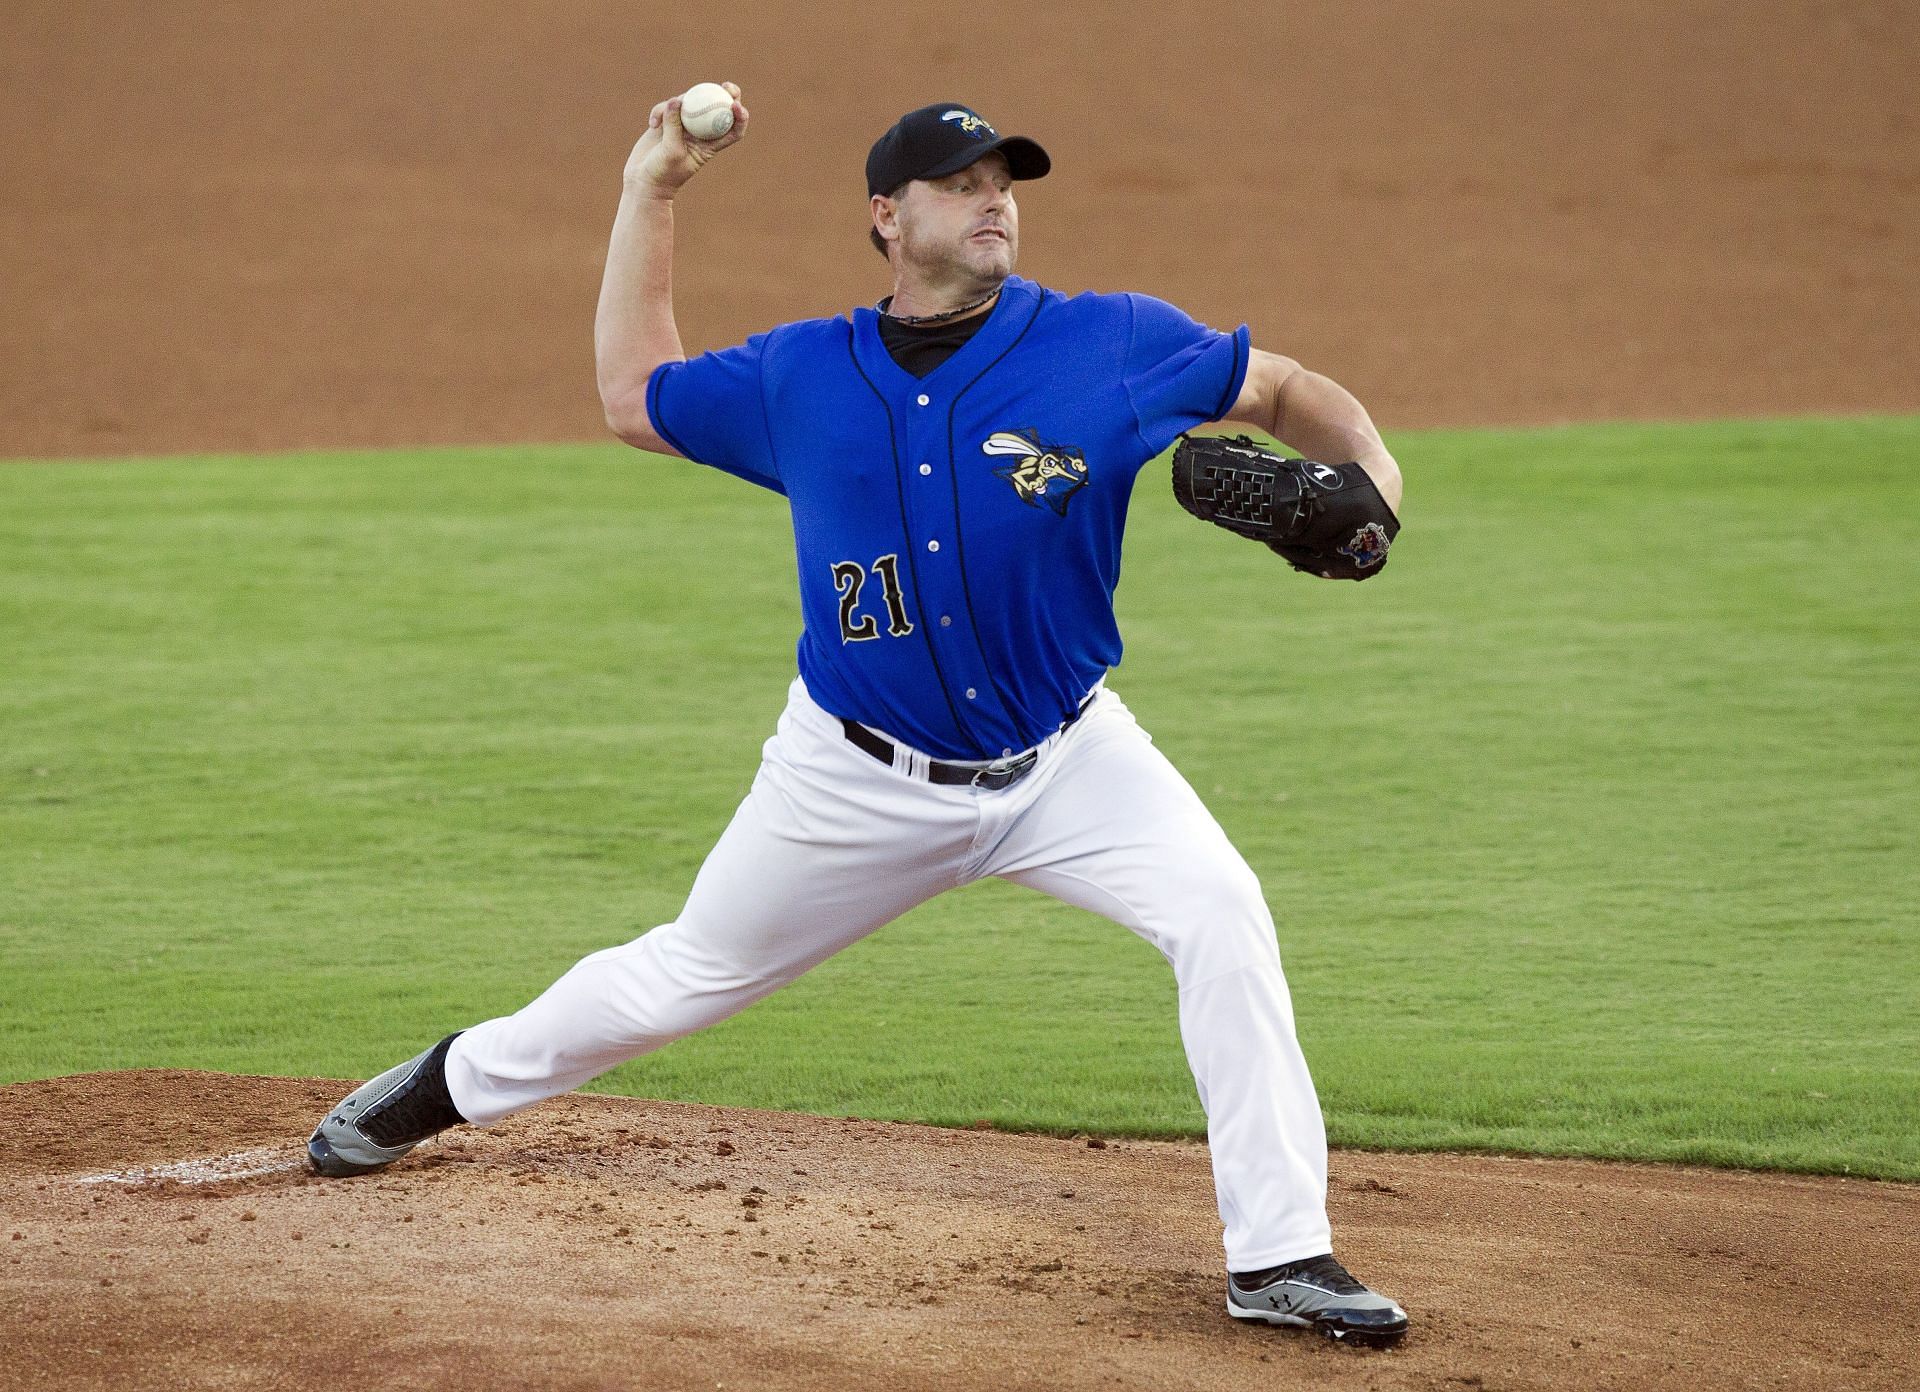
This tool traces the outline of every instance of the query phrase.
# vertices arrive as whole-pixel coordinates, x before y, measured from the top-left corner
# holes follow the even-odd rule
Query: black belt
[[[1017,783],[1037,765],[1038,746],[1009,761],[980,766],[928,761],[928,778],[931,783],[953,786],[971,786],[990,791],[1003,789]],[[896,746],[857,722],[843,718],[842,723],[847,740],[877,760],[891,766],[895,759]],[[1075,723],[1091,704],[1097,692],[1088,695],[1059,729],[1063,731]]]

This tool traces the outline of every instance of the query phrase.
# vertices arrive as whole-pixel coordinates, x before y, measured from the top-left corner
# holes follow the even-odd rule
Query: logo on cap
[[[961,131],[976,138],[996,137],[997,133],[985,119],[969,111],[956,108],[946,112],[941,116],[942,121],[957,123]]]

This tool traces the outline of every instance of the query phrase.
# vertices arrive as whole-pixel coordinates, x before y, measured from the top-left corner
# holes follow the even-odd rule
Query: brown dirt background
[[[0,26],[0,456],[603,438],[591,366],[591,316],[623,159],[652,102],[703,77],[738,79],[754,116],[750,136],[681,201],[678,307],[688,348],[718,347],[781,320],[840,311],[884,293],[884,267],[865,245],[864,151],[889,120],[923,100],[964,99],[1054,152],[1056,175],[1023,188],[1023,272],[1060,288],[1145,289],[1327,372],[1356,389],[1385,427],[1920,409],[1920,114],[1910,95],[1920,52],[1920,8],[1900,0],[1305,0],[1072,6],[996,0],[950,5],[746,1],[721,7],[447,0],[274,5],[183,0],[7,0]]]
[[[651,101],[706,76],[744,84],[754,130],[682,200],[678,310],[691,349],[879,296],[883,269],[862,242],[864,148],[900,109],[952,96],[1049,145],[1057,175],[1022,189],[1025,273],[1058,287],[1147,289],[1333,374],[1367,399],[1384,427],[1920,409],[1920,124],[1910,99],[1920,12],[1908,4],[1313,0],[1276,6],[732,5],[719,12],[607,3],[223,4],[9,0],[0,31],[0,457],[597,438],[590,319],[622,159]],[[1909,1388],[1920,1384],[1920,1187],[1851,1181],[1490,1157],[1335,1154],[1332,1205],[1344,1256],[1416,1315],[1416,1334],[1390,1353],[1343,1349],[1226,1319],[1205,1150],[1191,1145],[1080,1142],[582,1096],[440,1146],[382,1177],[322,1184],[294,1168],[214,1183],[80,1183],[88,1174],[268,1147],[280,1164],[345,1082],[137,1072],[0,1087],[0,1388],[238,1387],[881,1388]]]
[[[1336,1153],[1330,1203],[1346,1259],[1402,1299],[1419,1323],[1397,1350],[1343,1349],[1311,1336],[1238,1324],[1226,1316],[1206,1151],[1195,1144],[1057,1139],[580,1095],[537,1108],[487,1133],[453,1132],[382,1175],[322,1182],[300,1169],[299,1137],[349,1083],[151,1071],[50,1080],[0,1088],[0,1389],[227,1387],[785,1389],[1233,1388],[1416,1389],[1912,1389],[1920,1373],[1920,1187],[1866,1182],[1530,1159]],[[285,1169],[211,1184],[81,1181],[109,1170],[261,1147]]]

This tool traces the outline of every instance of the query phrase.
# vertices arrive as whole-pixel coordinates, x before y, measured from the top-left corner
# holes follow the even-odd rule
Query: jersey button
[[[930,404],[930,397],[925,394],[919,394],[916,399],[918,405],[924,407]]]
[[[938,552],[941,546],[936,538],[928,541],[927,548],[930,552]]]
[[[967,699],[972,700],[976,698],[977,694],[975,687],[968,687],[965,693]]]
[[[919,467],[919,471],[922,476],[930,475],[932,471],[930,464],[922,463]]]

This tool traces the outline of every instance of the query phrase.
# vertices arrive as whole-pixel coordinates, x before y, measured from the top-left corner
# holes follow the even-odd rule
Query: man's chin
[[[916,263],[934,278],[951,282],[963,277],[976,283],[980,295],[996,290],[1012,272],[1016,259],[1015,249],[1011,244],[995,242],[990,244],[965,244],[956,253],[941,261],[920,261]]]
[[[1012,273],[1016,258],[1015,250],[1010,244],[989,242],[984,245],[978,245],[968,248],[973,254],[965,258],[966,263],[977,279],[989,286],[996,286]]]

